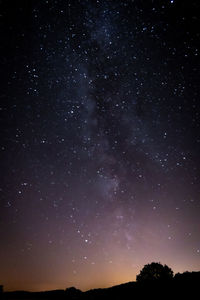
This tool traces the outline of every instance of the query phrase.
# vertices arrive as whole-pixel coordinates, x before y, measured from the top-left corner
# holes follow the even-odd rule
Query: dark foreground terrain
[[[103,289],[96,289],[83,292],[73,287],[65,290],[60,290],[40,292],[27,292],[23,291],[11,292],[5,292],[0,294],[1,299],[10,299],[15,300],[19,299],[26,300],[33,300],[56,299],[60,300],[64,299],[68,300],[73,299],[96,299],[94,300],[103,299],[170,299],[198,299],[199,294],[200,278],[200,272],[188,272],[181,274],[177,274],[172,280],[168,281],[155,281],[139,283],[137,282],[131,282],[109,288]]]

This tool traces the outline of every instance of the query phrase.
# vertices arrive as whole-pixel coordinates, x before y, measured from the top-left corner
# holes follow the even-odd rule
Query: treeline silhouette
[[[130,282],[108,288],[100,289],[95,289],[84,292],[74,287],[67,288],[66,290],[59,290],[40,292],[28,292],[24,291],[8,292],[3,292],[3,286],[0,286],[0,298],[10,300],[8,299],[16,300],[20,299],[25,300],[42,300],[46,299],[71,300],[92,300],[109,299],[113,300],[140,299],[196,299],[199,293],[200,276],[200,272],[190,272],[178,273],[174,275],[172,269],[167,266],[156,262],[145,265],[136,278],[136,282]]]

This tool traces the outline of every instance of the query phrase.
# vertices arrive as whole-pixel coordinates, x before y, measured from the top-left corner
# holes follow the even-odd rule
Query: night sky
[[[1,130],[0,149],[1,165],[0,195],[0,283],[8,290],[30,290],[35,291],[75,286],[83,290],[99,287],[106,287],[133,280],[145,264],[154,261],[166,264],[176,272],[200,270],[200,101],[199,97],[200,91],[200,1],[168,0],[87,0],[47,0],[0,0],[1,35],[0,126]]]

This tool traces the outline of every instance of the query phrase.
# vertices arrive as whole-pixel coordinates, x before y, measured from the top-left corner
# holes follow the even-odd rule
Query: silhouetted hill
[[[17,299],[26,300],[34,300],[55,299],[60,300],[64,299],[69,300],[96,300],[109,299],[113,300],[146,299],[183,299],[181,298],[195,299],[198,292],[200,281],[200,272],[186,272],[181,274],[176,274],[172,280],[165,281],[159,282],[130,282],[108,288],[100,289],[93,289],[85,292],[81,292],[81,291],[73,287],[65,290],[59,290],[40,292],[27,292],[23,291],[13,292],[6,292],[1,294],[1,298],[7,300],[19,300]]]

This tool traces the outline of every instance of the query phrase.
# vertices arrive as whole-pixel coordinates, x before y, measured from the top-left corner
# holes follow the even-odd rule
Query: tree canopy
[[[170,268],[166,265],[162,265],[161,263],[153,262],[150,264],[146,264],[140,272],[140,273],[136,278],[137,282],[145,282],[163,280],[161,281],[168,280],[169,280],[173,278],[173,272],[171,268]]]

